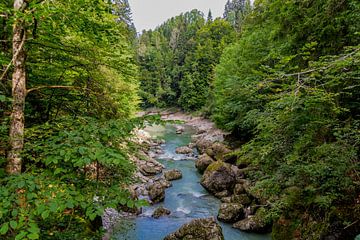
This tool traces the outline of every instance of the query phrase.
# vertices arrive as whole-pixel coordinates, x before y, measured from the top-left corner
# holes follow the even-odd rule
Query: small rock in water
[[[185,130],[186,129],[182,126],[177,126],[175,127],[176,129],[176,134],[182,134]]]
[[[184,147],[180,147],[176,148],[175,152],[178,154],[189,154],[193,153],[193,149],[192,149],[187,146],[182,146]]]
[[[148,192],[150,200],[154,203],[157,203],[163,201],[165,198],[165,188],[161,183],[157,182],[153,184],[152,183],[149,187],[148,185]]]
[[[192,220],[192,221],[186,224],[185,224],[175,232],[165,237],[164,240],[181,240],[185,239],[202,240],[224,240],[224,237],[222,233],[222,229],[221,227],[216,221],[214,217],[210,217],[212,218],[198,219]]]
[[[152,215],[152,217],[157,219],[158,218],[163,217],[161,216],[166,216],[171,214],[171,211],[163,207],[160,207],[156,209]]]
[[[172,169],[174,170],[171,170],[164,172],[164,176],[166,180],[170,181],[177,180],[182,178],[182,173],[181,171],[177,169]]]

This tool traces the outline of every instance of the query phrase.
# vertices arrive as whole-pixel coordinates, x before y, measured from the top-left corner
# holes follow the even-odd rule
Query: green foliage
[[[303,239],[318,239],[332,231],[332,223],[341,222],[340,229],[356,221],[359,210],[356,200],[359,193],[359,123],[359,87],[358,81],[360,72],[359,37],[359,13],[360,6],[358,1],[264,1],[256,1],[252,13],[245,18],[240,36],[236,42],[225,49],[215,73],[215,101],[212,116],[219,126],[247,140],[238,153],[239,161],[259,166],[259,170],[251,176],[258,181],[253,191],[259,196],[270,201],[273,206],[268,216],[276,221],[283,217],[291,220],[291,231],[298,231]],[[347,233],[341,232],[345,238],[353,236],[353,230],[348,229]]]
[[[101,122],[90,118],[80,120],[66,119],[56,123],[41,125],[27,130],[24,155],[25,173],[18,176],[13,176],[2,179],[0,193],[2,201],[0,209],[2,230],[2,235],[9,239],[16,236],[18,240],[23,238],[34,239],[59,239],[63,231],[67,232],[75,231],[79,238],[86,237],[90,232],[91,222],[97,217],[102,215],[104,209],[108,207],[117,208],[124,206],[134,207],[145,203],[141,202],[134,202],[125,188],[123,183],[129,183],[134,168],[127,158],[127,154],[132,148],[126,144],[133,128],[142,124],[139,120],[128,122],[112,120]],[[84,230],[73,228],[74,224]],[[6,230],[8,224],[10,228]]]
[[[134,30],[127,1],[58,0],[52,1],[41,1],[29,0],[24,12],[12,12],[13,1],[0,2],[0,15],[4,17],[0,31],[0,77],[4,76],[0,82],[0,239],[98,239],[101,233],[98,225],[94,224],[106,208],[138,207],[145,202],[132,200],[126,187],[135,168],[128,158],[129,153],[135,151],[129,142],[132,130],[143,125],[142,119],[131,119],[137,108],[138,69],[135,62],[134,37]],[[5,175],[6,155],[8,148],[8,122],[11,111],[11,80],[12,68],[9,64],[12,56],[11,42],[13,25],[17,21],[23,21],[27,37],[24,46],[27,53],[26,67],[28,92],[25,110],[25,148],[22,154],[23,173],[17,176]]]

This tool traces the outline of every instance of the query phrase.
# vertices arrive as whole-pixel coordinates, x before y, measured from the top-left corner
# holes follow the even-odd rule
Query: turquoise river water
[[[164,153],[157,158],[168,169],[177,169],[181,170],[183,174],[183,178],[172,182],[173,186],[166,190],[166,196],[164,202],[144,208],[143,213],[138,217],[131,219],[124,220],[119,223],[118,229],[114,235],[115,239],[122,240],[161,240],[167,235],[175,231],[182,225],[196,218],[203,218],[217,215],[220,203],[218,199],[208,194],[206,190],[199,183],[201,176],[196,170],[194,160],[184,160],[184,156],[175,153],[175,149],[180,146],[184,146],[190,143],[193,132],[191,128],[186,127],[184,133],[180,135],[176,135],[174,126],[170,125],[162,126],[148,127],[146,130],[154,137],[165,139],[166,143],[162,147]],[[269,235],[249,234],[232,228],[230,224],[220,223],[222,227],[225,240],[267,240],[271,239]],[[152,218],[151,215],[158,206],[163,206],[172,211],[169,217],[162,217],[159,219]]]

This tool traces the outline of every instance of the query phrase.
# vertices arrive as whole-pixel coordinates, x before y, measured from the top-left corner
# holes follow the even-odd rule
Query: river
[[[123,220],[119,223],[118,229],[114,235],[115,239],[122,240],[161,240],[167,235],[175,231],[182,225],[190,221],[195,218],[203,218],[217,215],[220,203],[218,199],[208,194],[206,190],[199,183],[201,176],[196,170],[194,160],[184,160],[184,156],[175,153],[175,149],[180,146],[184,146],[189,144],[191,140],[191,136],[195,131],[190,127],[185,126],[185,131],[182,135],[175,134],[175,127],[172,125],[165,126],[159,126],[149,127],[145,130],[153,137],[164,139],[166,142],[162,147],[164,153],[158,156],[158,161],[162,163],[168,169],[177,169],[181,170],[183,174],[183,178],[172,182],[173,186],[166,190],[166,196],[164,202],[144,208],[142,214],[135,218]],[[267,240],[271,239],[269,235],[249,234],[232,228],[230,224],[220,223],[222,227],[225,240]],[[158,206],[163,206],[172,212],[170,216],[157,219],[152,218],[151,215]]]

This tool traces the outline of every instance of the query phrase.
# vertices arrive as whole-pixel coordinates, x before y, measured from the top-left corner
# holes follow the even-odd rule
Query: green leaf
[[[43,212],[42,211],[41,215],[43,219],[45,219],[49,217],[50,212],[47,210]]]
[[[20,240],[24,238],[28,233],[24,231],[21,231],[17,236],[16,234],[15,240]]]
[[[4,235],[8,232],[9,228],[9,223],[7,222],[5,223],[4,223],[0,229],[0,234],[3,235]]]
[[[18,210],[17,209],[13,209],[11,213],[13,217],[16,217],[18,214]]]
[[[39,234],[35,233],[31,233],[27,235],[28,238],[32,240],[37,239],[39,239]]]
[[[16,221],[12,220],[11,222],[10,220],[10,227],[15,230],[17,228],[18,224]]]
[[[52,202],[50,205],[50,211],[54,213],[57,211],[58,205],[56,202]]]

